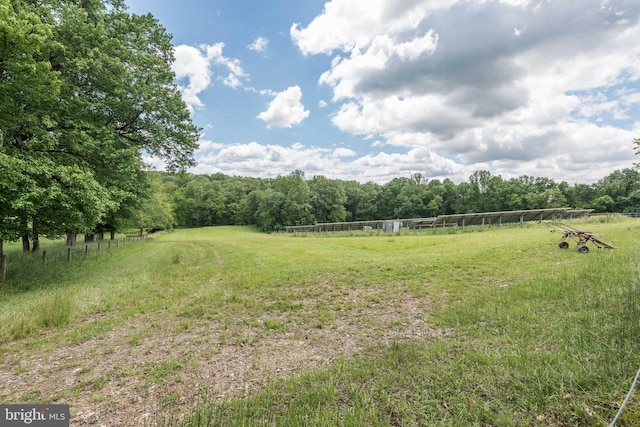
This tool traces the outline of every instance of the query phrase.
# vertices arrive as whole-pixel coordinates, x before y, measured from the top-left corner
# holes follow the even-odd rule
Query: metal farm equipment
[[[588,253],[589,251],[588,243],[591,243],[599,249],[605,248],[606,249],[615,249],[614,245],[603,240],[599,235],[589,231],[583,231],[571,226],[564,224],[556,224],[558,229],[553,231],[560,232],[563,234],[558,246],[562,249],[567,249],[569,245],[568,239],[574,240],[577,244],[577,250],[581,253]]]

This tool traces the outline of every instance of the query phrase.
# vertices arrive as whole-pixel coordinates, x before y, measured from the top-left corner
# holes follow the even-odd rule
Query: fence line
[[[625,213],[621,213],[621,215],[622,215],[633,218],[640,218],[640,212],[627,212]]]
[[[66,250],[56,250],[52,253],[46,250],[42,250],[42,259],[41,264],[43,269],[46,269],[48,262],[55,260],[65,260],[69,262],[76,258],[78,254],[87,258],[90,253],[100,253],[103,249],[103,245],[104,241],[98,241],[91,244],[85,244],[83,248],[77,249],[77,246],[71,247],[67,247]],[[110,250],[113,245],[118,248],[128,242],[132,242],[145,240],[149,237],[147,233],[142,235],[128,235],[121,239],[107,240],[106,249]],[[7,254],[0,256],[0,282],[5,281],[6,277],[8,261]]]

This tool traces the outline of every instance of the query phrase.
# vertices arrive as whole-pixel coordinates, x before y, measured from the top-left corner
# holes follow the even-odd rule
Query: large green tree
[[[148,190],[145,180],[143,156],[150,155],[163,158],[169,170],[178,170],[194,164],[193,153],[197,145],[198,132],[179,93],[170,67],[173,60],[171,38],[154,17],[130,14],[121,0],[63,0],[43,2],[35,0],[0,0],[0,154],[24,179],[16,184],[3,183],[4,187],[13,189],[2,196],[7,200],[1,212],[2,238],[9,239],[22,234],[24,242],[34,232],[33,227],[46,234],[85,232],[99,225],[114,229],[122,216],[135,217],[134,212]],[[57,198],[50,201],[52,192]]]
[[[308,183],[304,178],[304,172],[300,170],[296,170],[287,176],[280,176],[274,180],[272,186],[275,191],[284,195],[285,197],[281,212],[283,225],[307,225],[315,222],[312,212],[310,187]]]
[[[315,221],[319,223],[338,222],[345,222],[347,215],[345,207],[347,200],[346,192],[341,182],[337,180],[330,180],[323,176],[315,176],[309,182],[312,211]]]
[[[627,169],[617,170],[606,176],[595,184],[596,201],[602,197],[609,196],[614,203],[608,206],[609,211],[623,212],[628,211],[630,207],[629,198],[635,191],[640,190],[640,173],[637,169],[625,168]],[[602,203],[598,203],[597,209],[602,209]]]
[[[141,207],[137,209],[136,214],[132,222],[139,230],[141,236],[146,228],[147,231],[164,230],[168,230],[173,228],[174,218],[169,199],[166,193],[162,191],[161,177],[155,173],[149,173],[150,191],[150,196],[145,198],[142,203]]]
[[[41,193],[37,176],[44,168],[39,165],[39,158],[33,159],[21,154],[35,145],[42,146],[52,140],[43,125],[52,123],[48,112],[54,107],[60,86],[58,76],[52,69],[47,53],[52,47],[52,27],[42,21],[36,10],[23,7],[20,3],[7,0],[0,0],[0,167],[0,257],[2,253],[2,240],[14,240],[22,234],[20,230],[25,226],[29,215],[34,213],[36,208],[33,204],[34,195]],[[25,141],[23,134],[27,134],[30,141]]]
[[[378,210],[378,200],[381,189],[381,186],[372,182],[361,184],[355,181],[347,181],[342,183],[345,190],[346,200],[345,205],[347,221],[361,221],[379,217]]]
[[[412,202],[416,201],[421,203],[421,201],[413,199],[410,201],[406,194],[402,194],[405,187],[418,185],[409,178],[403,177],[398,177],[393,179],[384,185],[378,195],[378,207],[377,211],[381,219],[390,219],[403,217],[407,217],[409,209],[413,210]]]
[[[286,197],[282,192],[269,188],[265,190],[256,190],[249,195],[255,205],[256,210],[255,213],[256,224],[261,231],[268,232],[277,231],[282,229],[287,225],[287,221],[284,217],[284,213]]]

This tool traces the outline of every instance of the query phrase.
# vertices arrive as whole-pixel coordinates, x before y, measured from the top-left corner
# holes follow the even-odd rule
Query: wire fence
[[[149,237],[145,234],[140,235],[129,235],[113,240],[100,240],[96,242],[77,245],[63,249],[49,249],[40,251],[41,255],[39,258],[36,254],[32,254],[31,261],[32,265],[40,264],[42,268],[46,269],[47,265],[52,262],[56,262],[65,261],[70,262],[73,260],[86,258],[93,254],[98,254],[103,251],[119,247],[128,243],[145,240]],[[7,273],[9,263],[9,259],[7,255],[2,255],[0,258],[0,281],[6,281]]]

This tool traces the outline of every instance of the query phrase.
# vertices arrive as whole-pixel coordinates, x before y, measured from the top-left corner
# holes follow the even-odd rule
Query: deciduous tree
[[[63,0],[44,2],[33,0],[0,0],[0,153],[7,168],[22,176],[22,180],[9,184],[9,174],[0,175],[0,188],[6,188],[0,221],[4,238],[12,239],[21,234],[26,244],[33,233],[57,234],[81,232],[102,223],[103,227],[116,227],[120,217],[130,216],[146,193],[143,156],[151,155],[163,158],[169,170],[178,170],[194,164],[193,153],[197,145],[198,132],[179,93],[170,67],[173,57],[171,38],[153,16],[129,14],[121,0]]]

